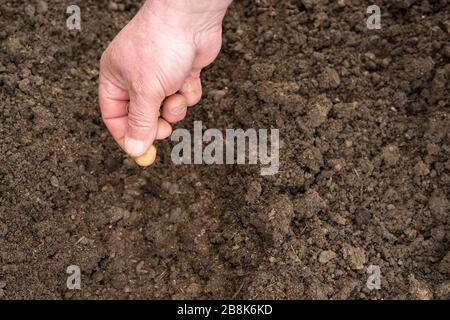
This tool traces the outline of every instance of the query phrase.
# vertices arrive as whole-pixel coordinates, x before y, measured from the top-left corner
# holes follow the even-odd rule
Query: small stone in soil
[[[335,252],[331,250],[324,250],[326,251],[322,251],[319,256],[319,259],[318,259],[320,263],[324,264],[330,261],[336,257],[337,256]]]

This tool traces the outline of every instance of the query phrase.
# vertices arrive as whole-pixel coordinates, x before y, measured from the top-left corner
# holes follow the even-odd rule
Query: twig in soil
[[[168,272],[164,271],[157,277],[158,280],[162,280],[166,274]]]
[[[307,228],[306,226],[304,227],[303,228],[300,232],[300,235],[304,235],[303,234]]]
[[[295,257],[296,257],[298,262],[302,262],[301,261],[297,253],[291,244],[290,246],[292,250],[295,255]]]
[[[242,283],[238,289],[233,295],[231,298],[231,300],[234,300],[240,292],[242,289],[245,283],[245,280],[243,280]]]

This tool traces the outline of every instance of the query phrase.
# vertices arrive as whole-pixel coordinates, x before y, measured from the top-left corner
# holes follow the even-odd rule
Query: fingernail
[[[134,138],[125,137],[124,144],[125,150],[129,155],[133,157],[137,157],[140,156],[146,152],[145,146],[145,142],[141,140],[133,139]]]
[[[186,109],[186,107],[184,106],[177,106],[179,107],[175,107],[171,109],[170,108],[170,113],[173,115],[179,115],[184,113]]]

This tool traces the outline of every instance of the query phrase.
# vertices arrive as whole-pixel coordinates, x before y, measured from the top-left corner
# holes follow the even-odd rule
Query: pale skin
[[[143,160],[156,158],[156,149],[151,148],[155,139],[160,140],[169,137],[172,131],[171,124],[185,118],[189,106],[193,106],[201,100],[202,90],[200,78],[201,70],[214,61],[220,51],[222,36],[222,22],[228,7],[232,0],[147,0],[133,19],[121,30],[102,55],[100,65],[99,88],[99,100],[102,117],[108,129],[120,147],[140,164],[149,165]]]

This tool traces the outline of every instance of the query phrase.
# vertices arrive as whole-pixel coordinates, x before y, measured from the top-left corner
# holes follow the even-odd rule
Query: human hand
[[[132,157],[142,156],[149,149],[155,139],[163,139],[169,137],[172,131],[170,123],[182,120],[186,114],[188,106],[193,106],[200,100],[202,92],[200,78],[200,71],[215,59],[221,49],[222,21],[231,0],[219,0],[215,1],[203,0],[148,0],[134,18],[121,30],[102,55],[100,65],[99,88],[99,102],[103,120],[117,143]],[[162,103],[161,118],[158,116]]]

